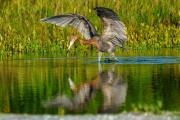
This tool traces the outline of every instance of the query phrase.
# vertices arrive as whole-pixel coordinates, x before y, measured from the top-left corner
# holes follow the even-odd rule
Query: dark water
[[[94,113],[92,114],[101,113],[119,113],[125,111],[143,111],[158,112],[165,111],[176,112],[180,111],[180,57],[172,56],[143,56],[139,57],[119,57],[120,61],[102,61],[99,66],[95,58],[32,58],[26,59],[4,60],[0,61],[0,113],[18,113],[41,114],[71,114]]]

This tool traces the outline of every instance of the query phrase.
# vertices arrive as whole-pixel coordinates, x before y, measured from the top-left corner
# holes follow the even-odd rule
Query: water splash
[[[105,60],[100,62],[103,64],[109,64],[113,63],[120,64],[179,64],[180,62],[180,57],[178,56],[137,56],[133,57],[118,57],[117,56],[118,60],[112,60],[104,58],[106,59]],[[87,61],[89,62],[85,62],[88,63],[96,63],[99,61]]]

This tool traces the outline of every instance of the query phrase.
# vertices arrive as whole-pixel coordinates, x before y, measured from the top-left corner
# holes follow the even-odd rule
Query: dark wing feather
[[[126,28],[123,22],[119,20],[118,16],[115,12],[108,8],[98,7],[97,7],[93,10],[95,10],[97,14],[101,19],[104,25],[104,29],[103,33],[102,38],[104,41],[110,41],[115,45],[119,45],[117,46],[123,47],[124,42],[127,41]]]
[[[67,14],[65,15],[60,15],[46,18],[42,19],[41,20],[41,21],[49,23],[55,24],[59,26],[64,27],[68,25],[72,26],[79,30],[79,31],[85,39],[89,39],[97,35],[97,33],[95,29],[90,22],[85,16],[83,16],[76,14]]]

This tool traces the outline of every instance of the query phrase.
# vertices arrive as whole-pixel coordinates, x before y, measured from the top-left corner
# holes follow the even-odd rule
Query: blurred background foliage
[[[9,53],[38,53],[40,54],[56,52],[60,53],[65,56],[66,54],[66,50],[70,34],[71,35],[78,32],[70,27],[63,28],[53,25],[40,22],[41,18],[62,14],[71,13],[76,13],[85,15],[93,24],[99,33],[103,27],[98,17],[93,10],[94,7],[99,6],[107,7],[113,9],[119,16],[122,21],[126,24],[127,28],[128,36],[129,40],[126,45],[127,48],[132,49],[147,49],[152,48],[156,49],[163,48],[180,48],[180,1],[178,0],[114,0],[52,0],[54,1],[46,0],[14,0],[0,0],[0,54]],[[88,55],[93,52],[88,51],[95,51],[94,47],[85,46],[81,46],[77,44],[72,50],[71,54],[76,55],[80,50],[83,55]]]

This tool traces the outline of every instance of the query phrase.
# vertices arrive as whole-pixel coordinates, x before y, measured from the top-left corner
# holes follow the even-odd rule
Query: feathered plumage
[[[49,23],[55,24],[59,26],[64,27],[68,25],[72,26],[79,30],[79,31],[83,36],[86,39],[90,39],[94,36],[98,34],[97,33],[95,29],[90,22],[86,17],[78,14],[68,14],[64,15],[60,15],[46,18],[42,19],[41,20],[41,21]]]
[[[117,46],[123,47],[124,41],[127,41],[126,28],[123,22],[119,20],[119,19],[116,13],[110,9],[109,8],[97,7],[93,10],[95,10],[97,14],[101,19],[103,23],[104,27],[104,30],[102,36],[102,40],[105,41],[109,41],[113,43],[115,45],[119,45]]]
[[[123,22],[119,19],[117,14],[112,10],[108,8],[100,7],[98,7],[94,8],[94,9],[99,17],[100,17],[102,21],[104,26],[104,30],[101,36],[98,35],[94,27],[88,19],[84,16],[77,14],[68,14],[55,16],[42,19],[41,20],[41,21],[49,23],[55,24],[62,27],[69,26],[67,25],[72,26],[78,30],[86,40],[82,42],[80,43],[93,45],[97,47],[99,51],[99,61],[102,54],[102,52],[106,52],[110,53],[111,56],[114,57],[114,53],[115,49],[116,46],[120,46],[122,49],[124,46],[124,42],[127,41],[126,28]],[[73,42],[70,42],[68,49],[70,49],[76,39],[78,39],[78,37],[71,37]]]

